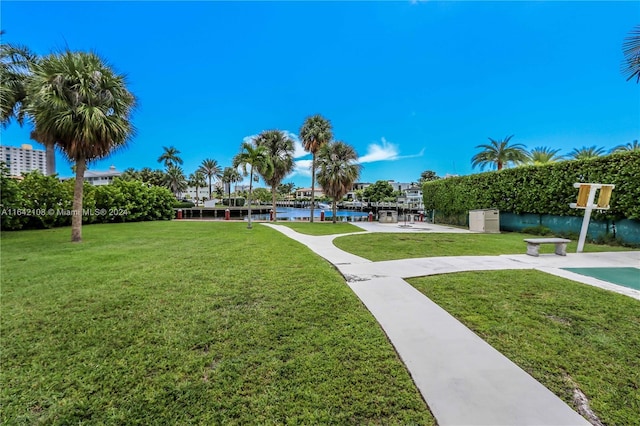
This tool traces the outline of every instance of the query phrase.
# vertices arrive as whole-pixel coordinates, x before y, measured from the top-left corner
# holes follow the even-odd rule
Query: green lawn
[[[364,230],[352,224],[340,222],[334,224],[331,222],[316,222],[312,223],[280,221],[276,224],[286,226],[294,230],[299,233],[317,236],[349,233],[358,232],[364,232]]]
[[[487,255],[516,254],[526,254],[526,244],[523,238],[537,238],[531,235],[518,233],[486,234],[390,233],[367,233],[367,234],[338,237],[334,240],[334,244],[341,249],[373,261],[393,260],[411,258],[443,256]],[[588,252],[633,250],[627,247],[586,244],[584,251]],[[553,244],[548,244],[540,246],[540,253],[553,253],[555,248]],[[574,241],[567,246],[567,252],[574,254],[578,243]]]
[[[574,382],[589,399],[591,407],[606,425],[640,425],[640,302],[625,296],[536,271],[510,271],[506,270],[449,274],[410,279],[411,284],[466,325],[494,347],[521,367],[571,405]]]
[[[247,231],[245,223],[197,222],[153,222],[85,226],[83,244],[69,244],[70,228],[1,234],[1,317],[0,422],[6,424],[285,424],[434,424],[433,418],[382,330],[333,267],[296,242],[263,225]]]

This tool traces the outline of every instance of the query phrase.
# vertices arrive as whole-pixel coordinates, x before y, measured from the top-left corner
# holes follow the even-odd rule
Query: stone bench
[[[539,256],[539,248],[541,244],[555,244],[555,254],[557,255],[566,256],[566,245],[572,241],[568,239],[558,238],[532,238],[523,240],[527,243],[527,255],[535,256]]]

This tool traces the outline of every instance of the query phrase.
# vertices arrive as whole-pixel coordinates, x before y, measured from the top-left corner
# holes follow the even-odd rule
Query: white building
[[[298,188],[300,189],[296,189],[296,199],[301,198],[311,198],[312,194],[312,189],[310,188]],[[320,188],[315,188],[314,194],[314,198],[321,198],[325,196],[325,195],[324,191]]]
[[[38,169],[42,174],[47,175],[46,164],[46,151],[34,149],[30,144],[23,144],[20,148],[7,146],[0,146],[0,161],[5,162],[9,170],[11,176],[20,176],[24,173],[27,173]]]
[[[111,165],[108,171],[100,171],[86,170],[84,174],[84,180],[89,183],[96,186],[105,185],[112,183],[113,179],[122,175],[122,173],[116,170],[115,166]]]
[[[404,191],[405,193],[406,201],[410,208],[415,208],[419,210],[424,210],[423,195],[421,187],[417,186],[411,186]]]

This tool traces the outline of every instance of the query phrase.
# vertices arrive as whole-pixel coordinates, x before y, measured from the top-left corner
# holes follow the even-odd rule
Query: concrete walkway
[[[344,252],[333,245],[333,239],[343,235],[311,236],[298,233],[285,226],[265,224],[302,243],[333,264],[347,279],[348,284],[379,322],[405,364],[439,425],[590,425],[587,421],[546,388],[424,295],[408,284],[403,278],[469,270],[522,269],[538,269],[572,278],[569,271],[561,271],[558,267],[601,266],[640,266],[640,252],[601,253],[561,256],[543,255],[537,258],[524,255],[444,257],[375,262]],[[397,224],[362,223],[357,225],[370,232],[469,232],[460,229],[428,224],[414,224],[410,227],[401,227]],[[596,280],[576,274],[572,274],[582,279]]]

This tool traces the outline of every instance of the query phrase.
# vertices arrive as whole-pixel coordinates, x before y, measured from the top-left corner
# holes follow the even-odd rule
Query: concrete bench
[[[555,244],[555,254],[557,255],[566,256],[566,246],[572,240],[560,238],[533,238],[531,239],[524,239],[525,242],[527,242],[527,255],[535,256],[539,256],[539,248],[541,244]]]

